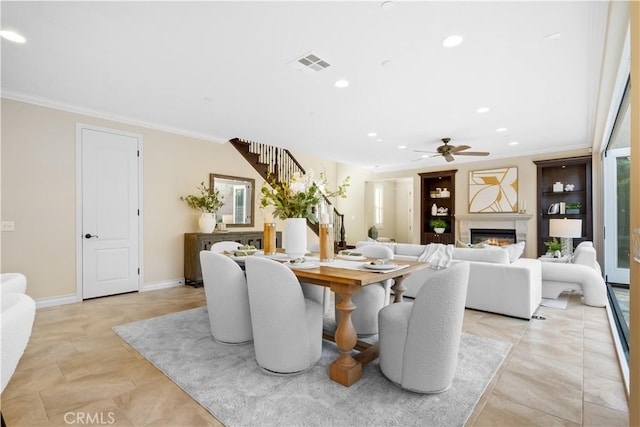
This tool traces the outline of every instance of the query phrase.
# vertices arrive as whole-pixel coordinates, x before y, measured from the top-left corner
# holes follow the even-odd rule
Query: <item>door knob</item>
[[[89,239],[93,237],[97,238],[100,236],[96,235],[93,235],[89,233],[87,233],[84,237],[87,239]]]

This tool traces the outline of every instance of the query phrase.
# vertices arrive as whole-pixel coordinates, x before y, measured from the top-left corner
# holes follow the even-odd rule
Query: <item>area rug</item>
[[[569,297],[567,293],[563,293],[556,299],[542,298],[540,305],[551,308],[566,309],[568,304]]]
[[[328,366],[338,355],[334,342],[324,341],[321,360],[315,367],[303,374],[292,377],[282,377],[265,374],[256,363],[252,344],[229,346],[216,343],[211,336],[206,306],[185,311],[114,327],[114,331],[132,346],[187,393],[227,426],[463,426],[509,350],[511,344],[468,334],[462,336],[457,372],[452,386],[447,392],[435,395],[424,395],[406,391],[393,384],[383,376],[376,360],[363,368],[362,379],[350,387],[340,385],[328,379]]]

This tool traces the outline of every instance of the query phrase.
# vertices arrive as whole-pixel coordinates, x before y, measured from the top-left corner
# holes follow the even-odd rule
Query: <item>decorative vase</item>
[[[289,258],[296,258],[304,256],[307,250],[307,222],[306,218],[287,218],[285,221],[285,229],[284,244],[286,253]]]
[[[431,210],[431,214],[434,216],[438,214],[438,208],[436,204],[434,203],[432,206]]]
[[[198,220],[199,230],[202,233],[211,233],[214,231],[216,224],[216,217],[215,213],[202,212]]]
[[[444,233],[445,229],[446,228],[434,228],[434,232],[438,234],[440,234]]]

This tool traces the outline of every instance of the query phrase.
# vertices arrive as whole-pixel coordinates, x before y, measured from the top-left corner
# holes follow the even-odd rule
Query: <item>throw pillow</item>
[[[468,244],[459,240],[457,240],[455,246],[455,247],[460,248],[469,248],[470,246],[470,244]]]
[[[508,245],[501,247],[504,249],[508,252],[509,258],[509,262],[512,263],[518,259],[520,258],[524,251],[525,247],[525,242],[520,242],[514,244]]]

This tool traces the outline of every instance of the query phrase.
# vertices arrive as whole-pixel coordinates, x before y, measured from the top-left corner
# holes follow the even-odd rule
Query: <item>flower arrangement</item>
[[[201,195],[189,195],[185,197],[180,197],[180,200],[185,201],[189,207],[199,210],[204,213],[214,213],[224,205],[223,199],[218,190],[211,191],[211,189],[205,186],[204,182],[201,182],[200,186],[197,187]]]
[[[283,220],[289,218],[307,218],[310,222],[315,223],[317,219],[313,212],[313,208],[319,204],[322,197],[337,197],[346,198],[346,190],[349,185],[349,177],[334,191],[327,191],[327,181],[325,173],[320,173],[319,180],[314,181],[312,169],[305,175],[295,172],[289,182],[278,182],[273,175],[269,175],[266,181],[262,184],[260,206],[263,209],[271,206],[275,207],[273,213],[276,218]]]

